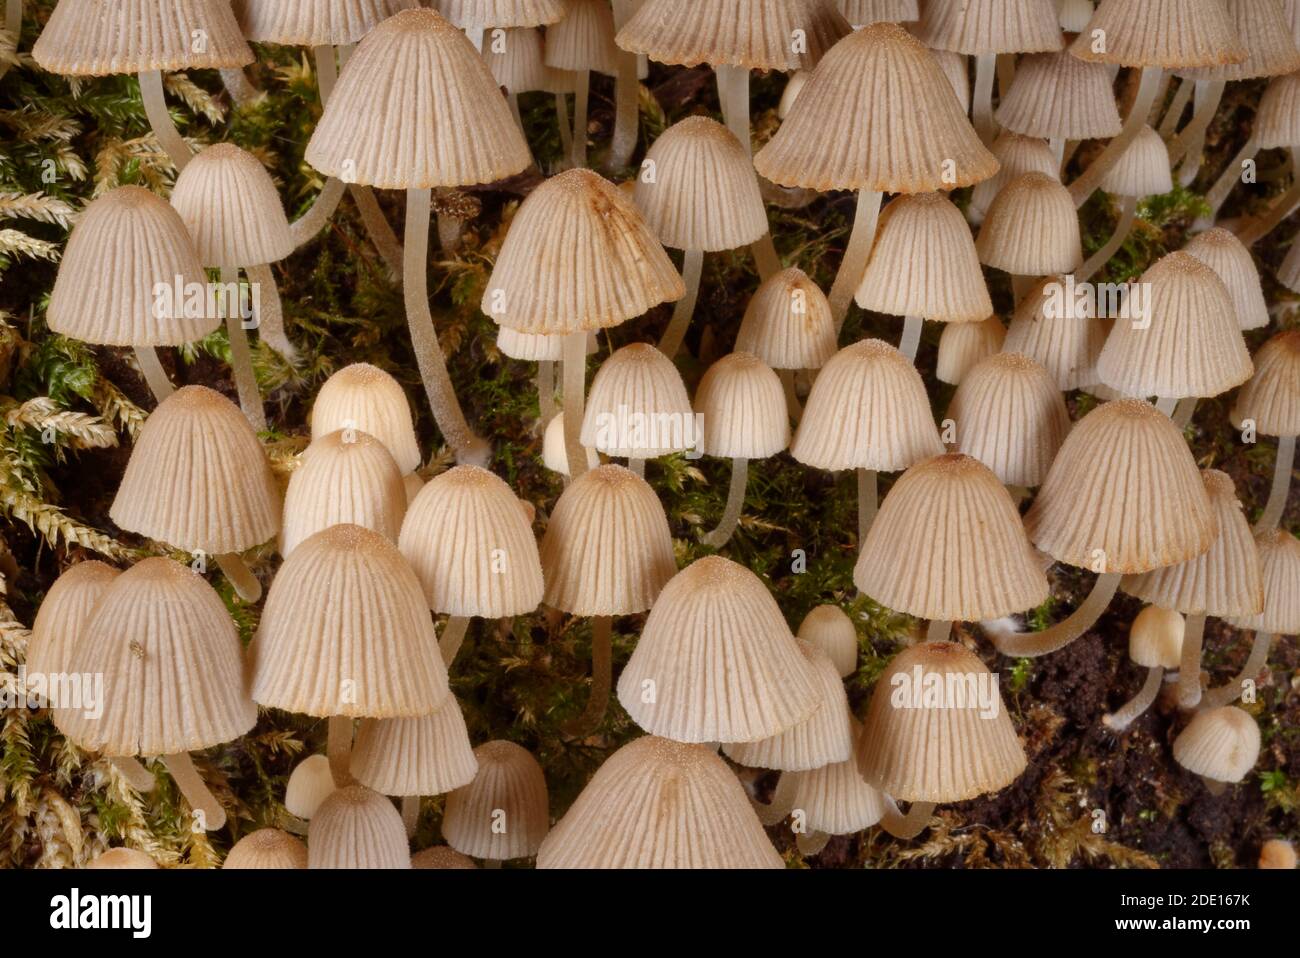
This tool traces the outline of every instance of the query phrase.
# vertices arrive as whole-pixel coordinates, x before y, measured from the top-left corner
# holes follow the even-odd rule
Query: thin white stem
[[[401,803],[401,812],[406,834],[408,839],[414,836],[417,828],[420,814],[421,798],[417,796],[403,796]]]
[[[346,190],[346,184],[330,176],[326,181],[310,208],[297,220],[290,224],[290,236],[295,248],[298,249],[312,241],[326,225],[338,206]]]
[[[444,665],[450,670],[467,634],[470,618],[466,616],[458,616],[454,615],[449,617],[439,638],[439,648]]]
[[[1278,528],[1286,508],[1294,467],[1297,439],[1293,436],[1279,438],[1275,461],[1273,479],[1268,500],[1263,513],[1255,528],[1256,532],[1268,532]]]
[[[238,595],[245,603],[254,604],[260,600],[262,593],[261,583],[238,554],[230,553],[215,556],[214,560]]]
[[[512,115],[521,134],[526,137],[526,132],[519,104],[518,94],[513,92],[507,93],[507,101],[511,109]]]
[[[1172,417],[1177,407],[1178,400],[1171,397],[1158,397],[1155,405],[1156,409],[1172,419]]]
[[[588,459],[580,438],[585,402],[587,333],[580,330],[565,336],[562,366],[563,386],[564,433],[570,480],[575,480],[587,471]]]
[[[1199,401],[1197,397],[1186,397],[1179,400],[1171,417],[1175,425],[1181,430],[1186,428],[1192,421]]]
[[[169,397],[174,391],[174,387],[162,366],[155,348],[151,346],[133,347],[137,363],[145,380],[156,400],[160,403]]]
[[[285,360],[292,364],[298,361],[300,355],[289,339],[285,330],[283,308],[274,274],[269,265],[247,267],[246,272],[250,283],[258,288],[258,294],[254,300],[259,306],[256,317],[258,336],[261,341],[281,355]]]
[[[1161,137],[1168,143],[1175,135],[1183,114],[1191,98],[1195,82],[1176,78],[1179,85],[1161,123],[1158,131]]]
[[[1103,725],[1117,733],[1123,732],[1138,718],[1147,711],[1155,701],[1162,685],[1164,672],[1162,667],[1156,666],[1148,669],[1147,676],[1142,687],[1136,695],[1114,712],[1103,716]]]
[[[440,249],[447,253],[453,253],[460,248],[462,240],[463,222],[448,214],[438,213],[436,217],[436,225]]]
[[[1109,261],[1122,247],[1129,235],[1135,222],[1138,205],[1138,197],[1119,197],[1120,207],[1120,216],[1114,231],[1106,243],[1086,261],[1076,275],[1076,282],[1081,283],[1088,282],[1104,268]]]
[[[1177,687],[1178,701],[1182,709],[1193,709],[1200,703],[1202,694],[1201,679],[1201,664],[1206,616],[1202,614],[1194,614],[1186,617],[1183,642],[1181,650],[1179,676]]]
[[[351,716],[335,715],[328,718],[327,745],[327,756],[335,788],[342,788],[352,784],[354,780],[350,769],[350,765],[354,731],[354,724]]]
[[[924,324],[923,318],[918,316],[906,316],[898,350],[910,361],[915,364],[917,354]]]
[[[842,329],[855,292],[864,275],[876,234],[882,198],[881,192],[863,190],[858,194],[854,221],[848,245],[832,287],[829,299],[837,335]]]
[[[250,104],[257,98],[259,92],[249,80],[243,68],[235,67],[231,68],[224,68],[219,71],[224,87],[230,95],[233,102],[240,107]]]
[[[601,723],[607,710],[612,684],[612,616],[596,616],[592,622],[592,686],[589,700],[582,714],[564,728],[565,733],[576,738],[585,738],[594,733]]]
[[[1120,134],[1111,140],[1105,149],[1069,188],[1076,207],[1081,207],[1099,186],[1106,175],[1115,166],[1145,125],[1146,118],[1158,92],[1163,71],[1161,67],[1144,67],[1136,98]]]
[[[996,135],[997,125],[994,118],[992,102],[997,59],[997,54],[981,54],[976,56],[976,69],[972,105],[972,120],[976,131],[986,145],[992,142]]]
[[[1277,198],[1264,216],[1253,220],[1246,220],[1234,231],[1243,244],[1250,246],[1266,235],[1293,213],[1300,204],[1300,175],[1297,175],[1291,187]],[[1293,159],[1295,154],[1293,149],[1292,153]]]
[[[576,72],[571,165],[576,168],[583,168],[587,166],[588,158],[588,107],[590,88],[590,71],[584,70]]]
[[[1274,634],[1257,630],[1254,635],[1251,650],[1247,661],[1238,675],[1224,686],[1207,690],[1203,695],[1204,708],[1214,708],[1233,704],[1242,695],[1246,681],[1254,681],[1266,667]]]
[[[704,251],[689,249],[685,251],[682,272],[682,276],[686,291],[684,296],[676,302],[670,322],[659,345],[659,349],[667,356],[672,359],[680,349],[688,329],[696,307],[702,274]]]
[[[557,412],[556,397],[555,362],[548,360],[543,360],[538,363],[536,382],[539,401],[539,417],[543,428],[551,422]]]
[[[903,840],[914,839],[928,827],[934,812],[935,804],[930,802],[913,802],[905,815],[901,812],[892,796],[884,795],[885,812],[880,821],[881,828],[893,837]]]
[[[770,231],[749,247],[754,257],[760,280],[765,280],[781,271],[782,265],[774,245],[772,235]]]
[[[109,759],[111,763],[135,791],[142,793],[149,793],[155,788],[156,781],[152,773],[133,757],[125,756],[116,756]]]
[[[868,533],[874,521],[877,511],[877,474],[876,470],[857,469],[858,516],[858,544],[859,552],[863,548]]]
[[[607,168],[612,171],[624,169],[630,164],[639,138],[639,81],[637,75],[637,54],[620,50],[618,61],[618,72],[615,91],[615,119],[610,149],[606,161]]]
[[[177,170],[183,170],[193,156],[193,152],[178,131],[166,106],[162,74],[160,70],[144,71],[139,74],[139,81],[144,108],[152,129],[161,146],[171,159]]]
[[[715,70],[720,105],[725,125],[736,137],[747,152],[752,152],[750,124],[750,99],[749,92],[750,76],[748,68],[742,66],[718,65]]]
[[[732,469],[727,500],[722,518],[717,527],[703,537],[703,543],[715,549],[720,549],[728,542],[736,530],[743,507],[748,477],[748,459],[735,457],[732,461]]]
[[[1255,158],[1260,149],[1253,135],[1232,159],[1206,195],[1204,200],[1209,207],[1209,212],[1199,220],[1208,227],[1214,223],[1220,210],[1238,183],[1243,181],[1246,164]]]
[[[952,631],[953,622],[946,620],[931,620],[927,628],[926,641],[930,643],[948,641]]]
[[[400,280],[402,273],[403,250],[402,245],[379,205],[371,187],[353,184],[347,188],[357,207],[364,228],[383,259],[392,277],[396,280]]]
[[[238,307],[241,297],[236,293],[232,295],[232,289],[237,290],[239,286],[239,268],[223,266],[220,271],[224,302],[224,317],[231,353],[232,371],[242,410],[257,433],[266,431],[267,424],[253,365],[251,350],[240,309]]]
[[[1027,657],[1037,657],[1054,652],[1070,644],[1091,628],[1106,610],[1118,589],[1121,577],[1120,573],[1104,573],[1099,575],[1092,590],[1076,611],[1065,620],[1043,631],[1034,633],[1008,633],[986,630],[992,642],[1001,654],[1012,658]]]
[[[189,754],[182,752],[163,756],[163,761],[176,784],[193,811],[199,813],[198,824],[206,831],[220,830],[226,822],[226,813],[201,778]]]
[[[1049,139],[1049,149],[1053,156],[1058,178],[1062,178],[1064,174],[1066,140],[1060,137]]]

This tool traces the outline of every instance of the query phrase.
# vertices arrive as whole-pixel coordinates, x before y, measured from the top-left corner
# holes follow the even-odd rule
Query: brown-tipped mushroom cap
[[[141,851],[125,847],[117,847],[106,850],[83,866],[88,869],[157,869],[161,867],[153,858]]]
[[[1285,529],[1276,529],[1262,532],[1256,537],[1264,595],[1263,611],[1258,615],[1229,619],[1230,624],[1243,629],[1251,629],[1278,635],[1300,635],[1300,540]]]
[[[976,365],[1002,349],[1007,336],[1007,329],[998,317],[991,316],[983,321],[975,323],[954,323],[945,325],[941,334],[936,369],[936,377],[939,381],[953,385],[959,385]]]
[[[1238,325],[1243,331],[1269,326],[1270,317],[1263,293],[1259,273],[1249,250],[1231,231],[1220,228],[1213,228],[1198,235],[1185,247],[1185,251],[1212,268],[1224,283],[1233,301]]]
[[[859,648],[857,631],[852,620],[838,605],[822,605],[814,608],[806,615],[798,629],[797,638],[816,645],[830,657],[841,678],[846,677],[856,671]]]
[[[230,143],[219,143],[201,150],[179,175],[171,196],[171,203],[180,215],[191,235],[200,258],[206,266],[256,266],[277,262],[293,252],[295,245],[276,187],[265,167],[251,154]]]
[[[612,8],[605,0],[566,0],[564,16],[546,31],[544,56],[546,66],[559,70],[574,71],[590,70],[610,75],[617,75],[619,50],[615,42],[615,27]]]
[[[468,29],[503,27],[534,27],[552,24],[562,19],[565,13],[565,0],[438,0],[434,4],[449,21],[459,28]]]
[[[447,846],[435,846],[422,850],[411,857],[411,865],[413,869],[459,870],[477,870],[478,866],[468,857]]]
[[[378,24],[401,10],[419,6],[419,0],[234,0],[234,11],[245,37],[252,42],[308,47],[349,45],[358,42]]]
[[[348,365],[331,375],[322,386],[312,407],[311,423],[313,441],[339,430],[356,430],[373,436],[386,446],[403,473],[410,473],[419,467],[422,460],[414,428],[410,405],[400,384],[386,372],[366,363]]]
[[[284,831],[274,828],[263,828],[246,835],[232,847],[222,865],[222,869],[307,869],[309,857],[307,847],[297,838]]]
[[[617,684],[618,698],[636,723],[648,732],[682,742],[751,742],[778,734],[807,719],[821,702],[812,668],[802,656],[780,610],[764,583],[750,570],[719,556],[709,556],[692,563],[666,585],[648,615],[641,637]]]
[[[1252,135],[1260,149],[1289,148],[1300,145],[1300,73],[1274,78],[1269,84],[1259,102],[1252,131]]]
[[[1068,189],[1051,175],[1031,171],[1012,181],[997,195],[987,213],[976,242],[980,262],[1015,275],[1034,276],[1073,271],[1083,261],[1078,217]]]
[[[845,761],[830,764],[821,768],[793,774],[796,780],[792,808],[803,813],[805,825],[809,832],[822,832],[829,835],[853,834],[875,825],[884,816],[885,806],[883,794],[867,783],[859,772],[855,756]],[[849,719],[855,743],[860,737],[862,726],[855,720]]]
[[[923,10],[917,35],[928,46],[969,55],[1000,53],[1029,53],[1058,50],[1064,45],[1054,4],[1049,0],[928,0]]]
[[[1129,657],[1135,664],[1149,668],[1177,669],[1180,664],[1185,627],[1184,618],[1179,612],[1153,605],[1148,605],[1140,611],[1131,624],[1129,634]]]
[[[747,353],[736,352],[724,357],[708,369],[697,387],[694,410],[702,422],[702,451],[707,455],[730,458],[761,459],[775,455],[787,448],[790,438],[789,414],[782,385],[777,374],[755,357]]]
[[[444,838],[452,848],[474,858],[497,861],[529,857],[536,854],[549,828],[549,799],[543,770],[531,753],[512,742],[494,739],[474,749],[479,768],[472,782],[450,793],[446,800],[442,824]]]
[[[280,529],[281,497],[264,450],[246,417],[225,396],[203,386],[185,386],[161,403],[149,418],[138,436],[109,515],[122,528],[187,551],[204,551],[211,554],[237,553],[272,539]]]
[[[1026,136],[1066,140],[1107,139],[1120,134],[1122,125],[1112,90],[1112,81],[1109,71],[1104,65],[1081,60],[1066,51],[1028,55],[1020,60],[1013,83],[1002,100],[996,114],[997,121],[1004,128]]]
[[[1261,740],[1259,728],[1254,718],[1243,710],[1233,705],[1199,711],[1174,741],[1173,754],[1179,765],[1212,781],[1231,783],[1241,782],[1254,766],[1259,756]]]
[[[1070,48],[1071,53],[1085,60],[1135,67],[1158,67],[1172,69],[1240,63],[1248,53],[1238,39],[1231,18],[1220,0],[1164,0],[1154,3],[1149,0],[1102,0],[1092,19]]]
[[[327,756],[322,754],[309,755],[295,766],[286,786],[284,804],[288,813],[309,821],[320,805],[336,788]]]
[[[1269,436],[1300,436],[1300,330],[1289,330],[1277,334],[1267,341],[1255,355],[1255,373],[1238,393],[1231,412],[1232,424],[1242,429],[1246,420],[1254,421],[1256,432]]]
[[[773,369],[819,369],[836,353],[836,336],[829,302],[820,288],[800,269],[788,268],[770,277],[761,284],[746,308],[734,349],[755,355]]]
[[[1245,48],[1247,55],[1240,63],[1181,71],[1184,76],[1198,80],[1236,81],[1289,74],[1300,69],[1300,52],[1297,48],[1281,5],[1277,0],[1229,0],[1224,5],[1230,15],[1239,44]]]
[[[691,448],[695,441],[690,400],[682,377],[669,357],[653,346],[645,343],[634,343],[612,353],[598,369],[587,397],[580,437],[583,445],[612,456],[650,459]]]
[[[1071,296],[1068,277],[1054,274],[1043,279],[1026,294],[1017,307],[1002,347],[1005,351],[1023,354],[1035,360],[1047,370],[1061,390],[1068,391],[1094,385],[1098,380],[1096,363],[1107,338],[1107,324],[1096,316],[1095,304],[1087,297]]]
[[[336,790],[324,801],[311,821],[308,834],[309,868],[350,869],[409,869],[411,865],[407,841],[401,816],[388,798],[363,786],[351,785]]]
[[[68,672],[69,659],[74,652],[82,631],[95,605],[121,572],[99,561],[90,560],[75,564],[62,573],[45,595],[33,623],[31,636],[28,642],[26,664],[28,673],[59,674]]]
[[[1149,126],[1144,126],[1102,180],[1101,186],[1104,191],[1116,196],[1139,197],[1168,193],[1174,188],[1170,167],[1168,146],[1158,132]]]
[[[440,708],[426,717],[363,720],[359,727],[351,758],[351,772],[359,782],[385,795],[406,796],[440,795],[473,781],[478,768],[459,703],[451,696]]]

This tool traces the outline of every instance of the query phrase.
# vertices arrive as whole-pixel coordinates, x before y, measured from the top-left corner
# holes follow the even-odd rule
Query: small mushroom
[[[322,386],[313,404],[311,418],[312,442],[341,430],[367,434],[380,441],[388,449],[404,476],[413,473],[423,463],[409,402],[401,386],[390,374],[369,364],[361,363],[347,366],[331,375]]]
[[[950,323],[945,325],[940,337],[935,374],[938,381],[959,386],[970,370],[987,358],[1003,350],[1007,334],[1007,328],[997,316],[991,316],[982,322],[972,323]]]
[[[1257,615],[1228,619],[1229,623],[1240,628],[1253,629],[1255,633],[1248,659],[1240,673],[1223,687],[1209,690],[1206,694],[1207,706],[1231,704],[1240,696],[1246,681],[1255,679],[1265,668],[1274,635],[1300,635],[1300,540],[1285,530],[1276,529],[1256,534],[1264,599],[1263,610]]]
[[[1129,656],[1132,663],[1148,668],[1147,678],[1137,695],[1114,712],[1105,715],[1102,720],[1105,726],[1118,734],[1123,732],[1155,702],[1163,682],[1165,670],[1179,668],[1184,638],[1185,623],[1182,615],[1175,611],[1149,604],[1134,618],[1129,631]]]
[[[1061,176],[1060,165],[1047,141],[1040,138],[1024,136],[1010,132],[1003,132],[989,148],[1001,166],[994,175],[977,183],[972,191],[970,203],[966,212],[967,219],[976,226],[982,223],[992,203],[1005,186],[1025,173],[1036,172],[1057,178]]]
[[[1072,272],[1083,262],[1079,221],[1068,191],[1054,175],[1029,172],[1008,183],[994,200],[980,229],[976,244],[980,262],[1010,274],[1017,302],[1032,288],[1034,278],[1047,274]]]
[[[1260,348],[1254,359],[1255,372],[1238,393],[1230,415],[1232,424],[1242,430],[1250,423],[1255,433],[1278,437],[1272,486],[1265,508],[1255,527],[1260,533],[1278,528],[1286,508],[1294,465],[1297,437],[1300,433],[1300,330],[1288,330],[1275,335]]]
[[[250,833],[242,838],[231,848],[222,865],[222,869],[255,869],[262,870],[307,869],[309,857],[307,847],[297,838],[284,831],[273,828],[263,828]]]
[[[792,781],[789,804],[800,817],[803,830],[796,837],[796,845],[805,857],[819,854],[831,836],[855,834],[879,823],[886,813],[887,805],[884,795],[864,780],[853,756],[844,761],[836,762],[811,770],[788,773],[781,777]],[[855,742],[861,737],[861,724],[850,717],[851,731]]]
[[[1066,392],[1095,386],[1099,381],[1097,361],[1106,341],[1108,330],[1106,322],[1098,317],[1094,302],[1089,298],[1080,299],[1069,295],[1071,286],[1067,276],[1053,275],[1045,278],[1028,290],[1017,306],[1001,349],[1026,355],[1040,364],[1052,375],[1059,389]]]
[[[308,836],[308,869],[410,869],[411,858],[401,817],[388,799],[374,791],[355,784],[339,788],[324,800],[311,821]]]
[[[555,365],[563,359],[564,336],[523,333],[509,327],[500,326],[497,335],[497,346],[503,354],[511,358],[538,363],[537,386],[539,406],[539,417],[543,423],[550,423],[556,412],[555,396],[556,392]],[[596,338],[593,334],[588,336],[587,355],[593,355],[599,350]]]
[[[289,813],[305,821],[311,819],[320,805],[336,788],[327,755],[309,755],[297,764],[290,775],[285,791],[284,806]]]
[[[1258,724],[1250,714],[1233,705],[1199,711],[1173,742],[1173,755],[1178,765],[1201,776],[1212,795],[1222,793],[1228,784],[1240,783],[1255,765],[1259,755],[1261,740]]]
[[[500,862],[535,856],[549,829],[549,798],[543,770],[533,755],[519,745],[504,740],[493,740],[474,749],[479,769],[473,780],[448,794],[443,814],[442,833],[450,848],[473,858],[484,860],[488,867],[500,867]]]
[[[858,632],[852,620],[838,605],[822,605],[814,608],[806,615],[798,629],[797,638],[814,644],[827,654],[835,665],[840,677],[844,678],[856,672],[859,649]]]
[[[995,117],[1001,127],[1015,133],[1048,140],[1057,162],[1056,177],[1061,177],[1066,142],[1110,138],[1121,133],[1122,126],[1112,89],[1112,77],[1105,65],[1081,60],[1065,50],[1056,49],[1049,52],[1032,53],[1019,59],[1013,81],[1003,95]]]
[[[587,398],[580,438],[582,446],[612,456],[627,457],[629,469],[641,477],[644,473],[646,460],[688,450],[701,441],[695,434],[695,419],[688,394],[680,373],[665,353],[646,343],[633,343],[612,353],[598,369]]]
[[[550,420],[543,435],[543,462],[547,469],[566,477],[570,477],[569,464],[565,442],[565,427],[564,416],[562,412]],[[585,453],[586,469],[591,470],[600,465],[600,458],[597,452],[589,447],[580,446]]]
[[[1212,268],[1224,283],[1233,301],[1238,325],[1243,331],[1262,328],[1270,325],[1271,319],[1264,296],[1258,269],[1250,252],[1234,234],[1223,228],[1212,228],[1196,236],[1185,246],[1185,251]]]

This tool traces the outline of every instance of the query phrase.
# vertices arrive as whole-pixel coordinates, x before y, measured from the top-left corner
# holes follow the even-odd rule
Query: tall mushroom
[[[1130,626],[1129,637],[1129,658],[1134,664],[1148,668],[1146,679],[1138,693],[1118,709],[1102,717],[1103,725],[1118,734],[1123,732],[1154,703],[1161,689],[1166,670],[1179,668],[1184,640],[1185,620],[1179,612],[1156,605],[1148,605],[1136,616]],[[1199,661],[1197,667],[1199,688]]]
[[[1110,196],[1119,198],[1120,209],[1117,225],[1108,240],[1091,255],[1074,276],[1078,283],[1088,282],[1102,270],[1127,241],[1136,222],[1139,201],[1146,196],[1169,193],[1173,188],[1167,147],[1157,132],[1149,126],[1144,125],[1116,164],[1103,178],[1101,188]]]
[[[607,0],[565,0],[565,16],[548,28],[545,40],[544,62],[547,67],[568,72],[574,75],[575,104],[573,118],[572,152],[568,158],[570,165],[580,168],[587,166],[588,114],[590,75],[593,71],[616,77],[619,71],[619,51],[614,39],[615,29],[613,11]]]
[[[1049,142],[1055,161],[1055,176],[1061,176],[1066,142],[1113,137],[1120,133],[1122,125],[1112,92],[1112,78],[1105,65],[1081,60],[1064,49],[1048,53],[1035,53],[1022,58],[1010,87],[1005,91],[996,114],[997,121],[1005,129],[1024,136],[1044,139]]]
[[[1036,277],[1057,273],[1068,273],[1078,268],[1082,261],[1081,235],[1078,218],[1066,188],[1053,176],[1031,171],[1012,181],[995,198],[980,229],[975,245],[981,263],[1010,273],[1015,300],[1019,302]]]
[[[388,449],[403,475],[408,476],[421,466],[422,458],[414,428],[410,404],[401,385],[387,372],[367,363],[356,363],[338,370],[329,377],[318,392],[311,410],[311,435],[312,443],[341,430],[345,441],[354,433],[371,435]]]
[[[1300,331],[1288,330],[1277,334],[1265,343],[1255,355],[1255,372],[1239,392],[1231,411],[1231,422],[1239,429],[1250,429],[1252,435],[1278,436],[1272,485],[1264,511],[1256,525],[1256,531],[1267,532],[1277,528],[1286,510],[1295,458],[1296,438],[1300,433]]]

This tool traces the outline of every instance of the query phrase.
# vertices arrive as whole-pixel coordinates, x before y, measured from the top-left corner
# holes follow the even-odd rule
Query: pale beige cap
[[[592,71],[610,75],[617,75],[619,50],[615,42],[615,28],[612,8],[606,0],[566,0],[564,17],[546,29],[544,59],[546,67],[569,71]]]
[[[562,411],[551,419],[544,432],[542,457],[545,467],[566,477],[570,475],[564,433],[564,419]],[[588,470],[594,469],[600,464],[599,453],[589,447],[582,447],[585,450]]]
[[[1105,344],[1108,330],[1105,322],[1097,317],[1094,305],[1090,300],[1069,297],[1068,276],[1052,275],[1044,278],[1027,293],[1017,307],[1001,349],[1029,356],[1047,369],[1061,390],[1069,391],[1094,385],[1098,382],[1097,360]]]
[[[1259,100],[1251,135],[1260,149],[1289,148],[1300,145],[1300,72],[1272,79]],[[1300,4],[1295,8],[1300,11]]]
[[[1300,542],[1295,535],[1284,529],[1262,531],[1256,537],[1264,595],[1263,611],[1257,615],[1226,620],[1235,627],[1280,635],[1300,635]]]
[[[1050,0],[926,0],[917,34],[928,46],[969,55],[1042,52],[1062,49],[1063,41],[1056,11]]]
[[[414,854],[411,859],[411,868],[416,869],[457,870],[475,870],[479,867],[468,857],[447,846],[433,846]]]
[[[544,41],[541,31],[535,28],[519,27],[515,28],[502,28],[503,36],[499,42],[491,38],[485,40],[482,54],[498,85],[505,88],[508,93],[517,94],[535,91],[549,91],[554,83],[554,72],[544,64]]]
[[[342,46],[356,43],[378,24],[401,10],[420,6],[419,0],[234,0],[234,11],[245,37],[252,42],[309,47]]]
[[[1021,276],[1035,276],[1072,271],[1083,262],[1079,222],[1074,203],[1067,188],[1051,175],[1031,171],[1012,181],[997,195],[987,213],[976,242],[981,263]]]
[[[451,792],[446,800],[442,824],[443,837],[452,848],[474,858],[496,861],[530,857],[536,854],[549,828],[549,799],[543,770],[531,753],[513,742],[494,740],[477,747],[474,751],[479,767],[473,781]],[[503,820],[505,829],[498,827]]]
[[[262,828],[246,835],[233,846],[222,864],[222,869],[254,869],[259,870],[304,869],[308,867],[308,848],[296,837],[282,830],[274,828]]]
[[[1257,432],[1269,436],[1300,436],[1300,330],[1287,330],[1274,335],[1256,353],[1254,374],[1238,393],[1231,411],[1231,421],[1236,428],[1243,428],[1247,419],[1253,421]]]
[[[347,366],[332,374],[321,387],[312,407],[311,422],[313,441],[340,430],[355,430],[369,434],[385,445],[404,474],[412,472],[420,466],[422,459],[412,420],[411,408],[403,388],[390,374],[370,364],[359,363]]]
[[[1108,139],[1121,133],[1122,124],[1114,97],[1111,73],[1105,65],[1082,60],[1065,51],[1031,54],[1022,58],[1017,65],[1015,78],[996,112],[997,122],[1004,128],[1025,136],[1069,140]]]
[[[557,23],[565,14],[565,0],[436,0],[430,5],[438,8],[443,15],[456,26],[465,29],[503,27],[534,27]]]
[[[1117,196],[1140,197],[1165,194],[1173,189],[1168,146],[1158,132],[1149,126],[1143,126],[1116,163],[1102,179],[1101,188],[1106,192]]]
[[[287,812],[305,820],[310,820],[320,805],[336,788],[327,755],[315,754],[307,757],[297,764],[290,775],[285,792],[284,804]]]
[[[357,781],[385,795],[404,796],[440,795],[467,784],[474,779],[478,766],[459,704],[454,697],[450,697],[439,709],[429,715],[415,718],[367,719],[360,723],[352,753],[350,770]]]
[[[757,358],[747,353],[736,352],[724,357],[709,368],[700,381],[695,398],[695,411],[702,423],[702,451],[707,455],[738,459],[761,459],[776,455],[788,447],[791,433],[784,390],[777,374]]]
[[[1129,657],[1135,664],[1149,668],[1179,669],[1185,629],[1185,618],[1178,612],[1155,605],[1148,605],[1141,610],[1131,623],[1129,634]]]
[[[1263,292],[1259,273],[1249,249],[1230,231],[1220,228],[1214,228],[1197,235],[1184,250],[1212,268],[1224,283],[1233,301],[1239,327],[1244,331],[1269,326],[1271,320]]]
[[[1242,62],[1230,65],[1180,71],[1185,77],[1204,80],[1236,81],[1289,74],[1300,69],[1300,54],[1283,10],[1278,0],[1226,0],[1225,7],[1230,15],[1239,43],[1245,47],[1248,56]]]
[[[634,343],[613,352],[597,370],[587,397],[580,438],[583,445],[612,456],[649,459],[689,449],[693,443],[693,417],[689,396],[680,373],[670,358],[649,343]]]
[[[967,214],[971,222],[977,224],[982,222],[994,200],[1006,185],[1026,173],[1036,172],[1055,177],[1059,176],[1059,164],[1047,140],[1004,131],[989,148],[1001,166],[993,176],[976,184],[972,192]]]
[[[564,336],[523,333],[506,326],[498,326],[496,342],[502,353],[511,358],[526,361],[561,361],[563,357]],[[597,335],[594,331],[588,334],[586,353],[589,357],[599,351]]]
[[[1247,50],[1239,41],[1231,18],[1221,0],[1162,0],[1154,3],[1149,0],[1102,0],[1092,19],[1070,48],[1071,53],[1085,60],[1135,67],[1158,67],[1173,69],[1240,63],[1247,57]]]
[[[171,197],[171,204],[177,210],[194,240],[200,258],[206,266],[249,267],[277,262],[293,252],[295,245],[276,187],[265,167],[251,154],[230,143],[219,143],[203,149],[187,165],[177,178]]]
[[[847,835],[862,831],[878,823],[885,813],[884,795],[864,780],[858,769],[856,758],[830,764],[818,769],[794,773],[796,781],[792,809],[802,813],[808,832],[820,832],[830,835]],[[861,726],[856,720],[850,719],[855,743],[861,737]]]
[[[88,869],[109,869],[120,870],[157,869],[161,867],[153,858],[141,851],[125,847],[114,847],[103,852],[87,863],[84,867]]]
[[[407,869],[411,867],[409,850],[401,815],[388,798],[360,785],[351,785],[336,790],[324,801],[311,821],[308,833],[309,869]]]
[[[859,649],[857,630],[852,620],[839,606],[826,604],[815,607],[806,615],[798,629],[797,638],[817,646],[831,658],[840,677],[846,677],[856,672]]]
[[[57,674],[69,672],[68,664],[83,630],[95,605],[120,574],[118,570],[102,562],[90,560],[72,565],[60,575],[45,595],[36,614],[27,648],[26,663],[28,673]]]
[[[836,353],[836,334],[829,302],[820,288],[799,268],[786,268],[763,281],[747,305],[736,340],[735,351],[751,353],[774,369],[819,369]]]
[[[941,334],[936,365],[936,377],[939,381],[953,385],[959,385],[976,365],[1001,350],[1007,337],[1007,329],[997,316],[991,316],[982,322],[972,323],[951,323],[945,325]]]
[[[1173,743],[1174,760],[1183,767],[1212,781],[1238,784],[1248,775],[1258,760],[1261,743],[1261,735],[1255,718],[1235,705],[1198,711]]]

